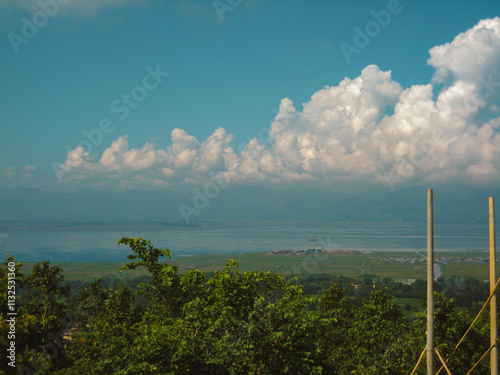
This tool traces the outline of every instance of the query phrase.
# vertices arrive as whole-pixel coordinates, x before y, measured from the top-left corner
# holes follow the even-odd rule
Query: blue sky
[[[500,3],[496,1],[284,1],[242,0],[200,1],[54,0],[0,0],[1,63],[0,76],[0,187],[30,186],[49,190],[177,188],[206,181],[214,174],[227,173],[241,184],[286,185],[313,182],[332,184],[362,181],[378,184],[453,182],[471,179],[488,183],[498,181],[500,166],[499,104],[500,58]],[[358,51],[347,58],[340,46],[348,44]],[[38,23],[36,35],[30,37],[26,22]],[[365,33],[363,43],[356,44],[357,29]],[[94,144],[90,144],[83,132],[94,134]],[[155,80],[150,71],[168,72]],[[122,95],[133,96],[128,105]],[[48,4],[52,16],[40,4]]]

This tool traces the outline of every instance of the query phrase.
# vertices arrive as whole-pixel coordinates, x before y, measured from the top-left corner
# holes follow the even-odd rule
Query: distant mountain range
[[[399,188],[392,193],[387,187],[339,191],[323,188],[298,187],[281,189],[259,186],[222,189],[217,195],[212,191],[206,196],[201,186],[197,195],[192,189],[182,192],[152,190],[148,191],[133,190],[120,192],[102,191],[83,191],[72,193],[51,192],[28,188],[0,189],[0,218],[1,223],[100,222],[131,223],[153,222],[165,225],[186,225],[179,204],[183,209],[189,225],[197,226],[203,223],[232,223],[255,221],[389,221],[422,222],[426,220],[427,187]],[[500,202],[500,190],[497,186],[467,188],[459,187],[438,187],[434,189],[434,210],[436,223],[488,223],[488,196],[496,196]]]

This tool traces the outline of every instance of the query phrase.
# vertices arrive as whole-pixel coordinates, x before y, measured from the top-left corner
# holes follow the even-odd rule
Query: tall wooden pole
[[[434,370],[433,366],[434,358],[434,310],[433,293],[434,271],[434,245],[433,222],[433,190],[428,188],[428,199],[427,222],[427,301],[427,349],[426,347],[427,355],[427,375],[434,375]]]
[[[491,345],[495,344],[498,336],[497,327],[497,293],[495,289],[496,281],[496,253],[495,218],[494,197],[489,197],[489,228],[490,250],[490,293],[493,294],[490,303],[490,316],[491,330],[490,334],[491,338]],[[491,375],[498,375],[498,348],[496,345],[491,351],[491,365],[490,363],[491,371]]]

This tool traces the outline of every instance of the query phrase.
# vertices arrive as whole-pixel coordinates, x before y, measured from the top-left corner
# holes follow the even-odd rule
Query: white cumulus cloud
[[[345,78],[337,85],[324,87],[313,94],[308,102],[302,104],[301,110],[288,98],[282,99],[279,110],[268,132],[268,140],[253,138],[238,153],[232,144],[234,137],[223,128],[218,128],[203,142],[178,127],[171,132],[172,144],[164,150],[149,141],[140,149],[129,148],[127,136],[121,136],[100,156],[88,155],[82,147],[68,153],[65,165],[72,168],[66,173],[68,180],[83,180],[88,176],[126,180],[142,186],[168,186],[180,183],[205,182],[215,173],[222,171],[230,172],[233,181],[248,183],[286,183],[294,181],[311,181],[328,182],[356,180],[387,182],[438,180],[453,178],[492,180],[500,178],[500,102],[500,18],[481,21],[471,29],[457,36],[452,42],[431,49],[429,63],[437,69],[432,83],[404,88],[392,78],[390,71],[383,71],[375,65],[367,66],[356,79]]]
[[[31,178],[33,174],[36,170],[36,167],[32,166],[26,166],[19,168],[15,168],[11,166],[10,166],[2,171],[2,175],[12,180],[18,179],[21,180],[27,180]]]
[[[57,12],[64,14],[72,13],[80,15],[93,16],[106,9],[122,7],[126,5],[134,6],[134,7],[146,5],[149,0],[69,0],[67,1],[55,2],[57,5]],[[44,4],[49,2],[45,0],[40,1],[28,0],[0,0],[0,8],[8,10],[23,10],[31,13],[35,13],[39,11],[43,11],[43,9],[40,5],[40,2]],[[50,9],[55,9],[53,4]]]
[[[460,34],[451,42],[431,49],[428,63],[436,69],[434,80],[440,83],[450,76],[455,80],[463,80],[471,82],[475,82],[480,77],[493,71],[498,72],[498,64],[500,57],[500,17],[482,20],[472,28]]]

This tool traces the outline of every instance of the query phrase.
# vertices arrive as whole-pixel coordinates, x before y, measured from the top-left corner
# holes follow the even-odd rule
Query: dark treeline
[[[344,290],[344,295],[350,299],[350,302],[360,306],[364,300],[369,298],[374,289],[381,289],[395,298],[414,298],[425,302],[427,291],[427,281],[419,279],[412,283],[404,283],[395,281],[389,278],[379,278],[378,276],[366,274],[356,278],[347,277],[328,274],[306,274],[301,277],[300,284],[304,286],[306,293],[315,295],[321,293],[333,284],[339,283]],[[447,279],[443,277],[438,278],[434,286],[435,291],[452,300],[457,308],[466,309],[472,313],[478,313],[489,295],[489,283],[470,277],[453,276]]]
[[[150,275],[122,281],[114,277],[105,277],[89,283],[74,282],[65,283],[61,268],[52,265],[47,261],[36,265],[26,278],[22,273],[22,264],[15,265],[16,282],[21,291],[16,301],[15,352],[16,369],[11,368],[2,358],[0,374],[311,374],[405,374],[411,372],[425,346],[426,319],[424,301],[420,312],[405,313],[391,301],[395,297],[425,300],[426,282],[421,280],[409,285],[371,275],[352,278],[321,274],[308,274],[301,277],[286,277],[266,272],[240,272],[235,261],[229,260],[224,270],[206,274],[196,269],[180,275],[176,266],[160,262],[161,256],[171,257],[170,251],[153,247],[147,239],[123,238],[118,242],[130,246],[133,252],[122,269],[146,268]],[[438,351],[447,359],[488,296],[488,285],[474,278],[437,279],[435,299],[435,337]],[[453,373],[466,373],[489,347],[489,317],[485,313],[447,365]],[[10,257],[0,271],[3,318],[7,316],[7,278],[14,259]],[[8,338],[9,326],[4,318],[0,324],[0,350],[6,354],[11,344]],[[489,366],[488,359],[477,368],[477,373],[486,373]],[[418,374],[425,374],[425,364],[421,364]]]

